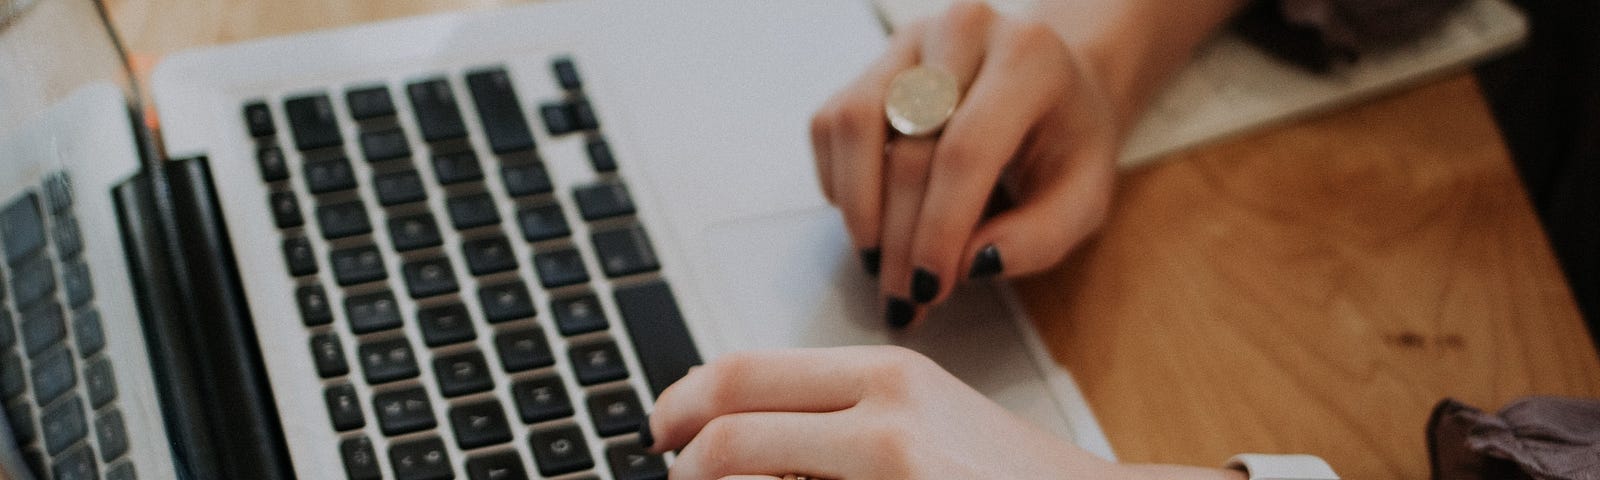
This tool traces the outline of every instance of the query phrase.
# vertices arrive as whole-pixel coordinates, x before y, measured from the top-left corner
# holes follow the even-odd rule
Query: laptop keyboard
[[[495,66],[411,81],[396,89],[371,84],[290,96],[279,103],[249,102],[242,109],[248,131],[255,140],[261,180],[268,186],[272,221],[279,228],[285,267],[297,285],[293,301],[311,338],[309,354],[325,388],[327,427],[339,433],[344,473],[352,480],[387,478],[418,480],[454,478],[459,470],[472,480],[508,480],[545,477],[647,479],[666,478],[665,459],[643,452],[635,435],[644,416],[644,403],[700,362],[650,241],[572,60],[561,56],[550,63],[561,94],[541,104],[535,116],[552,138],[579,138],[598,180],[558,195],[507,69]],[[609,318],[600,293],[609,291],[619,318]],[[632,368],[617,342],[629,342],[639,368]],[[302,162],[293,169],[283,149],[294,149]],[[461,241],[445,242],[445,232],[454,230]],[[273,110],[277,108],[287,125],[275,125]],[[456,87],[464,87],[469,101],[458,99]],[[356,132],[350,146],[340,132]],[[589,235],[573,235],[581,221]],[[363,162],[371,171],[352,168],[352,162]],[[531,259],[516,253],[524,245]],[[406,310],[402,297],[417,306]]]
[[[84,240],[74,213],[69,177],[60,171],[46,177],[42,184],[0,203],[0,250],[4,251],[3,283],[10,288],[0,288],[0,392],[12,430],[30,468],[42,478],[69,479],[135,479],[134,467],[127,460],[128,438],[120,409],[113,365],[104,352],[106,340],[96,306],[90,268],[84,258]]]

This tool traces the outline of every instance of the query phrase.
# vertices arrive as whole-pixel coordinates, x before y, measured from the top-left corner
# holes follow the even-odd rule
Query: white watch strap
[[[1290,455],[1240,454],[1230,459],[1226,464],[1227,468],[1244,470],[1251,480],[1339,480],[1338,476],[1326,462],[1317,456],[1301,454]]]

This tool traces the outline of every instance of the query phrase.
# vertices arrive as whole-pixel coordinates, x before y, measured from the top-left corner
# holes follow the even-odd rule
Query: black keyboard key
[[[72,205],[73,197],[70,179],[65,172],[57,172],[44,178],[42,185],[45,197],[46,206],[49,212],[61,216],[66,209]]]
[[[77,220],[71,216],[58,216],[52,226],[53,236],[57,251],[57,258],[68,259],[75,257],[82,252],[83,246],[81,232]]]
[[[504,331],[496,335],[495,342],[503,368],[508,372],[517,372],[550,366],[554,364],[554,358],[542,331],[535,328]]]
[[[260,137],[274,135],[276,132],[274,123],[267,105],[261,102],[253,102],[243,106],[243,116],[249,132],[252,137]]]
[[[380,204],[384,206],[393,206],[422,201],[426,199],[427,195],[419,175],[414,171],[409,170],[405,171],[377,175],[374,180],[374,187]]]
[[[480,352],[474,350],[435,358],[433,362],[435,376],[439,381],[441,393],[447,397],[453,397],[486,391],[493,388],[493,382],[484,357]]]
[[[542,284],[547,289],[551,289],[588,282],[589,276],[580,253],[575,248],[563,247],[558,249],[535,254],[534,263]]]
[[[308,240],[302,236],[284,240],[282,248],[288,269],[292,276],[304,276],[316,274],[319,270],[314,252]]]
[[[397,480],[442,480],[454,478],[454,470],[447,450],[442,440],[436,437],[427,438],[392,444],[390,448],[390,460]]]
[[[351,330],[358,335],[386,330],[400,327],[402,321],[397,302],[391,292],[386,290],[377,292],[346,297],[344,306]]]
[[[590,469],[595,465],[582,432],[575,425],[532,433],[530,437],[530,443],[540,474],[548,477]]]
[[[408,251],[423,248],[435,247],[441,245],[442,238],[432,214],[424,213],[410,216],[391,218],[388,223],[391,240],[395,249],[399,251]]]
[[[23,260],[20,265],[14,265],[12,284],[13,302],[20,310],[30,307],[37,302],[50,297],[56,288],[55,274],[53,265],[47,255],[37,255],[28,260]]]
[[[455,229],[462,230],[500,223],[500,218],[492,197],[487,193],[448,198],[447,207]]]
[[[363,436],[342,440],[339,448],[344,469],[349,480],[382,480],[382,474],[379,462],[369,439]]]
[[[433,156],[433,163],[436,179],[441,184],[448,185],[472,181],[477,181],[483,178],[482,168],[475,154],[471,151],[456,152],[440,154]]]
[[[9,349],[16,341],[15,334],[16,330],[11,315],[7,309],[0,307],[0,349]],[[4,300],[4,288],[0,288],[0,300]],[[4,284],[4,278],[0,275],[0,284]]]
[[[470,458],[466,464],[469,480],[528,480],[520,456],[514,451],[507,451]]]
[[[0,398],[11,398],[22,393],[26,386],[26,375],[24,371],[21,358],[14,351],[7,351],[0,358]]]
[[[332,251],[332,263],[336,281],[342,286],[346,286],[387,279],[387,271],[382,257],[377,248],[369,245]]]
[[[368,383],[374,385],[416,377],[419,373],[417,363],[410,344],[403,337],[389,340],[368,343],[360,346],[358,356]]]
[[[512,392],[520,417],[524,423],[531,424],[573,416],[573,408],[560,377],[549,376],[515,382],[512,387]]]
[[[36,439],[37,432],[34,428],[34,421],[33,410],[29,400],[21,397],[6,401],[6,414],[19,445],[26,445]]]
[[[547,172],[543,164],[535,162],[521,164],[502,167],[501,174],[508,194],[514,197],[518,197],[548,193],[552,191],[552,185]]]
[[[431,259],[408,262],[402,268],[409,293],[414,300],[459,291],[454,272],[447,257],[439,257]]]
[[[78,397],[72,396],[63,401],[46,408],[40,417],[40,426],[45,442],[47,453],[54,455],[58,454],[87,435],[87,422],[83,412],[82,403]]]
[[[597,172],[614,172],[618,168],[608,143],[604,138],[600,137],[590,138],[586,146],[591,165]]]
[[[304,223],[297,200],[293,192],[284,191],[270,193],[269,200],[275,224],[280,229],[292,228],[300,226]]]
[[[689,368],[701,364],[702,360],[686,327],[672,292],[665,282],[656,281],[615,289],[614,296],[623,322],[630,334],[634,350],[654,396],[659,396],[661,392],[686,374]]]
[[[635,442],[613,445],[607,449],[607,460],[615,480],[666,480],[668,476],[668,468],[661,456],[648,453],[642,446]]]
[[[564,57],[553,60],[552,64],[552,70],[560,86],[565,90],[580,90],[582,87],[581,79],[573,62],[570,58]]]
[[[341,157],[307,161],[303,168],[308,190],[314,194],[323,194],[348,190],[356,188],[356,180],[348,159]]]
[[[633,225],[623,228],[595,233],[590,236],[599,258],[601,265],[607,276],[612,278],[659,270],[659,262],[642,227],[638,225]]]
[[[84,380],[91,406],[97,409],[104,406],[116,398],[118,394],[113,367],[107,357],[102,356],[90,361],[84,371]]]
[[[447,81],[442,78],[408,84],[407,91],[424,138],[428,142],[465,137],[466,131],[454,95]]]
[[[381,429],[385,435],[392,436],[433,428],[437,425],[425,390],[421,386],[406,389],[374,394],[374,406]]]
[[[93,453],[89,446],[85,445],[64,454],[56,458],[52,472],[55,480],[98,480],[97,465],[93,457]]]
[[[548,132],[552,136],[557,136],[569,133],[577,130],[571,107],[565,103],[547,103],[540,106],[540,113]]]
[[[365,426],[365,420],[355,388],[349,384],[341,384],[328,387],[325,391],[325,402],[329,412],[332,425],[335,431],[342,432],[361,428]]]
[[[476,276],[482,276],[516,269],[518,265],[516,255],[506,237],[502,235],[468,241],[463,244],[462,249],[471,273]]]
[[[3,242],[7,263],[15,268],[21,260],[45,245],[45,229],[36,193],[27,192],[0,210],[0,238]]]
[[[83,306],[92,299],[94,293],[88,265],[81,258],[69,261],[63,265],[62,274],[62,282],[63,290],[65,294],[69,308],[78,308]]]
[[[275,146],[265,146],[257,149],[257,163],[264,182],[275,182],[285,180],[289,177],[288,167],[281,150]]]
[[[364,120],[393,115],[395,111],[389,91],[386,86],[380,86],[370,87],[351,90],[346,93],[346,101],[352,117],[357,120]]]
[[[322,333],[313,336],[310,341],[310,346],[316,371],[321,378],[330,378],[345,375],[349,370],[339,338],[331,333]]]
[[[81,310],[74,314],[73,329],[76,340],[79,356],[86,358],[100,351],[105,345],[104,331],[102,327],[100,312],[92,308]]]
[[[602,330],[609,328],[609,323],[597,297],[592,292],[576,296],[556,299],[551,301],[551,307],[557,328],[565,337]]]
[[[466,307],[458,302],[440,306],[418,310],[417,317],[424,341],[430,347],[435,347],[470,341],[477,338],[470,315]]]
[[[617,182],[606,182],[576,188],[573,193],[581,214],[585,220],[591,221],[635,213],[635,209],[627,188],[624,184]]]
[[[321,206],[317,208],[316,216],[324,237],[330,240],[371,233],[371,225],[364,205],[359,200],[348,202]]]
[[[465,78],[481,119],[492,150],[498,154],[527,150],[534,147],[533,137],[523,114],[518,98],[504,69],[495,69],[469,73]]]
[[[515,281],[510,283],[481,287],[478,293],[479,300],[485,316],[489,322],[494,323],[535,316],[536,311],[527,287],[521,281]]]
[[[128,440],[124,422],[120,411],[113,408],[99,415],[95,422],[95,430],[102,461],[109,463],[126,453],[128,449]]]
[[[134,469],[131,463],[123,462],[109,467],[105,476],[105,480],[137,480]]]
[[[525,240],[531,243],[570,236],[570,228],[566,221],[563,211],[559,204],[549,203],[543,205],[528,207],[518,211],[518,222],[520,226]]]
[[[638,396],[630,387],[624,389],[599,393],[590,396],[587,403],[593,425],[600,436],[607,437],[629,433],[638,432],[644,415]]]
[[[49,301],[22,312],[22,336],[26,354],[30,357],[36,357],[41,352],[63,340],[66,334],[66,327],[63,311],[55,301]]]
[[[359,140],[362,152],[368,162],[377,162],[408,157],[411,155],[409,144],[402,130],[397,128],[379,130],[365,131],[360,134]]]
[[[330,100],[326,95],[318,94],[287,99],[284,108],[298,149],[303,151],[320,148],[338,146],[343,142]]]
[[[607,340],[583,345],[576,345],[569,348],[569,358],[576,377],[580,384],[587,386],[626,378],[628,374],[626,367],[615,343]]]
[[[330,324],[333,320],[332,309],[325,291],[321,285],[305,285],[297,288],[296,293],[296,302],[302,317],[304,325],[310,327]]]
[[[497,399],[491,399],[457,406],[450,409],[449,417],[457,442],[461,449],[466,450],[509,442],[512,437],[507,419]]]
[[[574,127],[579,130],[594,130],[599,128],[599,122],[591,104],[587,99],[581,97],[571,102],[569,106]]]

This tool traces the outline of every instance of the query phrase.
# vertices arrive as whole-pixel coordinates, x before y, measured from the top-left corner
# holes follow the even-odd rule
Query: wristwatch
[[[1251,480],[1339,480],[1338,476],[1326,462],[1317,456],[1301,454],[1287,455],[1252,454],[1240,454],[1231,458],[1227,463],[1225,468],[1244,471]]]

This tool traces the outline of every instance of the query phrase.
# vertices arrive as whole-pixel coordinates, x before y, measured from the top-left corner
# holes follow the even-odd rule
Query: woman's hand
[[[734,353],[695,369],[661,395],[647,424],[655,452],[681,449],[669,473],[674,480],[717,479],[736,475],[779,476],[794,474],[827,479],[1100,478],[1126,478],[1122,467],[1099,458],[1029,424],[982,396],[920,354],[898,347],[868,346]]]
[[[871,69],[829,101],[813,118],[811,133],[821,187],[829,201],[841,209],[853,242],[870,272],[881,275],[881,294],[886,300],[886,321],[893,327],[904,327],[925,314],[924,306],[944,300],[957,282],[970,277],[1031,274],[1056,264],[1101,223],[1108,207],[1122,123],[1106,93],[1082,62],[1051,28],[1037,21],[999,16],[982,2],[958,4],[943,15],[898,31],[886,52]],[[954,75],[964,96],[940,135],[933,137],[903,138],[887,128],[884,109],[888,86],[897,73],[920,64],[939,68]],[[986,218],[986,203],[1002,184],[1014,198],[1015,206]]]

